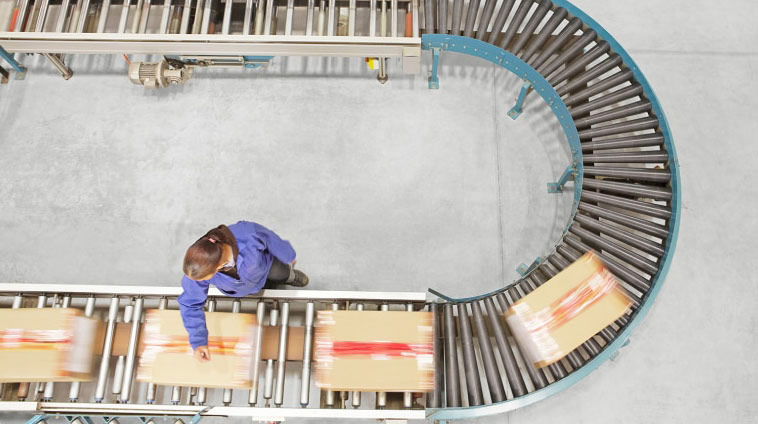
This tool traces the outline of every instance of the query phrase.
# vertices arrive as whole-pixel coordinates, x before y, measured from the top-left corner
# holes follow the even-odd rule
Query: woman
[[[251,222],[242,221],[229,226],[221,225],[211,230],[189,247],[184,258],[183,271],[185,275],[182,280],[183,293],[178,297],[182,319],[196,358],[201,361],[209,361],[208,336],[203,308],[210,284],[214,285],[225,295],[239,297],[257,293],[265,288],[270,288],[278,284],[286,284],[302,288],[308,284],[308,277],[302,272],[294,269],[296,254],[290,243],[261,225]]]

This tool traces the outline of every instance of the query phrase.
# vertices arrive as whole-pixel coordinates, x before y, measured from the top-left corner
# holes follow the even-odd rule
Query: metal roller
[[[616,277],[643,293],[648,291],[651,283],[635,272],[630,270],[628,267],[619,263],[615,260],[600,252],[595,252]],[[569,233],[564,239],[565,243],[582,252],[586,252],[592,249],[573,233]]]
[[[377,407],[381,409],[382,409],[386,407],[387,396],[387,392],[377,392],[376,397],[377,401],[376,399]],[[380,306],[380,311],[384,311],[385,312],[389,310],[389,305],[385,303]]]
[[[512,53],[518,56],[519,52],[524,48],[545,16],[552,6],[552,2],[548,0],[541,0],[534,12],[527,22],[521,34],[516,39],[513,46],[510,50]]]
[[[527,48],[524,53],[520,56],[522,60],[529,63],[532,59],[536,59],[535,56],[555,30],[564,20],[568,14],[565,9],[560,7],[555,10],[542,29],[540,30],[535,39]]]
[[[256,405],[257,401],[260,376],[260,367],[262,343],[264,330],[263,325],[266,314],[266,303],[263,301],[258,301],[256,311],[256,316],[257,320],[256,325],[256,335],[255,350],[253,358],[252,377],[252,383],[249,395],[248,402],[250,406]]]
[[[258,0],[255,16],[254,31],[254,35],[262,35],[264,30],[264,19],[266,12],[268,8],[266,4],[266,0]],[[319,17],[320,24],[323,13],[323,6],[324,2],[322,0],[322,4]],[[324,35],[321,31],[318,35]]]
[[[565,80],[573,77],[578,74],[582,74],[587,71],[586,67],[605,54],[610,52],[610,45],[605,41],[599,41],[595,46],[581,56],[568,64],[563,70],[548,78],[548,81],[551,85],[556,86],[561,82]]]
[[[359,391],[353,391],[352,394],[352,405],[355,409],[356,408],[360,407],[361,403],[361,392]],[[356,306],[356,310],[359,311],[363,311],[364,309],[364,305],[362,304],[357,304]]]
[[[496,310],[492,297],[484,298],[485,307],[490,325],[493,331],[494,336],[506,375],[506,379],[515,398],[527,394],[527,390],[516,361],[507,338],[507,335],[500,321],[500,315]]]
[[[55,28],[55,32],[64,32],[64,28],[66,20],[69,14],[70,6],[70,0],[62,0],[59,13],[57,19]],[[103,0],[108,2],[111,0]],[[102,14],[106,14],[105,10]],[[103,19],[101,14],[101,20]],[[98,32],[102,32],[100,29]]]
[[[578,209],[597,217],[606,219],[615,222],[656,237],[663,239],[668,238],[668,229],[661,225],[656,224],[646,220],[603,208],[580,201]]]
[[[419,0],[410,0],[410,9],[412,12],[412,37],[420,37],[419,26],[419,8],[418,3],[419,5]]]
[[[329,0],[328,6],[327,19],[327,36],[335,36],[335,22],[336,4],[336,0]],[[272,0],[269,0],[269,4]]]
[[[589,98],[610,90],[610,89],[631,81],[633,78],[633,72],[630,70],[623,70],[594,83],[581,91],[574,93],[564,99],[564,103],[569,107],[588,101]]]
[[[448,20],[448,0],[438,0],[439,2],[437,7],[438,15],[438,23],[437,32],[441,34],[447,34],[448,30],[447,24]]]
[[[283,302],[280,304],[281,316],[279,346],[276,375],[276,379],[274,399],[274,403],[278,408],[283,404],[285,377],[288,334],[289,316],[289,302]]]
[[[370,0],[369,3],[369,37],[376,37],[377,9],[376,4],[376,0]]]
[[[122,5],[120,18],[119,20],[118,33],[125,33],[130,9],[130,1],[124,1]]]
[[[233,0],[224,0],[224,11],[222,21],[222,34],[230,34],[230,30],[232,14]],[[291,11],[290,5],[293,0],[288,0],[287,25],[291,29]]]
[[[622,106],[603,112],[591,115],[574,121],[575,126],[580,130],[591,126],[592,125],[600,124],[619,119],[629,118],[636,115],[644,113],[650,113],[652,109],[652,105],[647,100],[643,100]]]
[[[265,15],[264,19],[265,19],[263,30],[263,35],[272,35],[272,26],[274,11],[274,0],[268,0],[266,3]],[[330,17],[330,30],[334,31],[333,30],[333,9],[331,6],[334,0],[330,0],[330,11],[332,13]],[[329,35],[335,35],[332,31]],[[212,0],[205,0],[210,1]]]
[[[556,91],[562,97],[568,94],[585,88],[590,81],[600,77],[610,71],[623,65],[623,61],[620,56],[612,53],[609,57],[592,66],[591,68],[587,69],[582,73],[570,79],[563,85],[557,88]]]
[[[648,134],[610,139],[597,141],[586,141],[581,143],[582,151],[590,151],[629,148],[647,147],[654,146],[661,146],[664,142],[664,138],[662,134],[658,133]]]
[[[517,8],[513,18],[507,28],[502,38],[498,44],[500,48],[507,50],[508,44],[512,41],[514,36],[528,13],[533,3],[531,0],[522,0]]]
[[[489,36],[487,42],[494,45],[498,37],[501,33],[504,27],[511,10],[515,4],[515,0],[504,0],[501,5]]]
[[[457,304],[458,319],[458,323],[460,331],[460,340],[462,351],[468,398],[470,406],[477,406],[483,404],[483,396],[474,347],[472,331],[467,309],[465,304]]]
[[[200,32],[202,34],[207,34],[211,33],[210,29],[212,20],[213,4],[215,0],[205,0],[203,7],[202,22],[201,21]],[[144,0],[136,0],[139,2]]]
[[[641,86],[636,83],[628,87],[623,88],[578,106],[571,108],[570,111],[572,118],[580,117],[590,113],[592,111],[627,100],[637,97],[643,94],[643,90]]]
[[[48,401],[52,400],[54,393],[55,382],[46,382],[44,385],[42,401]],[[55,295],[53,300],[52,307],[55,308],[69,308],[71,299],[70,296],[64,296],[63,302],[59,304],[57,300],[58,295]]]
[[[533,68],[538,69],[550,59],[554,53],[558,51],[574,37],[575,32],[581,27],[582,23],[578,18],[572,18],[566,26],[552,41],[548,43],[540,54],[534,57],[529,63]]]
[[[428,408],[440,408],[444,406],[442,398],[444,390],[444,346],[445,340],[442,328],[442,322],[443,316],[442,309],[442,305],[437,303],[432,303],[430,307],[432,314],[433,326],[434,362],[434,388],[432,392],[427,394]]]
[[[294,14],[294,0],[287,0],[287,10],[285,20],[285,35],[291,35],[292,33],[293,22]]]
[[[243,20],[243,28],[242,35],[249,35],[253,24],[252,20],[255,4],[254,0],[246,0],[245,5],[245,12]],[[306,35],[311,35],[312,27],[313,10],[314,0],[309,0],[308,5],[308,13],[306,23],[307,27],[306,31]]]
[[[225,406],[229,406],[231,404],[232,400],[233,393],[232,389],[223,389],[222,401]],[[232,305],[232,313],[239,313],[241,308],[241,301],[238,299],[234,299]]]
[[[119,302],[119,297],[113,297],[110,304],[106,326],[106,330],[103,350],[100,364],[98,377],[95,394],[95,400],[98,404],[103,401],[105,394],[105,390],[108,374],[113,343],[113,337],[115,332],[116,320],[118,312]]]
[[[526,278],[519,283],[519,285],[511,288],[510,292],[514,300],[519,300],[522,296],[517,289],[518,286],[524,293],[526,295],[533,291],[533,286],[530,279]],[[568,373],[563,364],[559,360],[547,366],[556,381],[565,378]]]
[[[466,16],[466,20],[463,35],[467,37],[472,37],[473,35],[474,27],[478,13],[479,9],[480,0],[469,0],[468,9]]]
[[[197,394],[197,403],[200,405],[204,405],[207,400],[207,388],[203,387],[199,387]],[[217,303],[216,299],[210,298],[207,302],[207,312],[215,312]],[[175,398],[177,398],[175,402],[178,403],[180,395],[178,393]],[[172,400],[173,402],[173,397]]]
[[[139,33],[145,33],[147,29],[147,24],[152,6],[151,1],[153,0],[144,0],[142,11],[140,16]]]
[[[36,22],[35,29],[36,32],[40,32],[44,31],[44,26],[49,6],[49,0],[41,0]]]
[[[164,34],[169,34],[169,27],[171,15],[171,0],[164,0],[160,23],[160,28],[159,33]]]
[[[494,9],[497,3],[497,0],[485,0],[484,8],[479,23],[478,28],[476,32],[476,38],[479,40],[484,40],[484,38],[487,34],[487,30],[493,14],[494,13]]]
[[[471,304],[473,315],[474,325],[476,329],[476,335],[480,348],[483,366],[492,402],[500,402],[506,399],[505,392],[491,344],[490,338],[484,318],[478,301],[473,301]]]
[[[90,2],[89,0],[78,0],[81,6],[77,8],[78,12],[78,18],[76,27],[75,32],[80,33],[85,32],[85,26],[89,10]]]
[[[594,192],[589,190],[583,190],[581,196],[581,200],[588,202],[602,203],[628,210],[653,217],[667,219],[671,217],[671,211],[663,206],[647,202],[629,199],[608,194]]]
[[[601,237],[593,233],[582,227],[573,224],[569,232],[579,237],[584,241],[616,256],[641,270],[653,276],[657,273],[658,268],[656,263],[638,254],[619,246],[616,241],[607,234],[606,237]]]
[[[552,263],[557,267],[561,269],[564,269],[570,265],[570,262],[569,262],[561,255],[556,252],[556,254],[548,256],[548,260]]]
[[[584,176],[599,176],[633,180],[643,182],[665,183],[670,182],[671,174],[668,170],[644,168],[616,167],[604,167],[584,166]]]
[[[12,32],[23,32],[29,11],[31,2],[31,0],[18,0],[17,7],[18,13],[16,17],[15,26]]]
[[[434,8],[434,0],[424,0],[424,12],[425,24],[423,34],[430,34],[435,33],[435,26],[434,21],[435,17]]]
[[[615,193],[642,198],[648,198],[656,200],[662,200],[666,201],[671,200],[672,193],[669,187],[660,187],[638,184],[617,182],[593,179],[585,179],[583,183],[585,188],[597,189],[606,192]]]
[[[313,337],[313,328],[315,312],[315,306],[314,302],[309,302],[306,304],[305,317],[305,330],[304,345],[303,368],[301,374],[301,382],[300,405],[306,408],[309,402],[310,386],[311,364]]]
[[[263,396],[266,401],[266,407],[270,406],[270,401],[273,396],[274,368],[274,360],[272,359],[267,360],[265,372],[264,377],[264,391]],[[279,310],[274,308],[270,311],[269,326],[274,327],[278,325]]]
[[[584,162],[595,163],[663,163],[667,162],[669,158],[667,153],[664,151],[642,151],[640,152],[625,152],[603,153],[584,155],[585,158],[589,158]]]
[[[326,393],[326,398],[325,402],[327,406],[332,407],[334,406],[335,402],[335,394],[336,392],[331,390],[327,390]],[[340,309],[339,308],[339,304],[335,302],[334,301],[331,305],[331,310],[335,311]],[[385,306],[387,305],[382,305],[382,307],[387,307]],[[384,309],[381,310],[387,310],[386,308]],[[378,394],[377,396],[377,401],[378,399]]]
[[[452,304],[444,304],[444,313],[445,329],[444,333],[445,343],[445,379],[447,407],[461,407],[461,392],[458,365],[456,336],[456,324],[454,319],[453,308]]]
[[[398,37],[398,0],[391,0],[391,37]]]
[[[580,56],[587,45],[594,41],[597,36],[594,30],[589,29],[580,36],[577,40],[570,44],[554,59],[549,59],[542,64],[538,69],[539,73],[546,76],[551,74],[560,67],[568,62],[572,59]]]
[[[192,10],[191,5],[193,0],[184,0],[184,6],[182,12],[180,26],[178,33],[183,34],[188,34],[189,29],[190,15]]]
[[[461,35],[461,22],[463,11],[464,4],[462,0],[454,0],[453,5],[453,12],[451,30],[451,35]]]
[[[122,390],[121,389],[120,400],[123,404],[129,402],[134,375],[136,355],[138,345],[144,298],[138,296],[135,300],[134,309],[132,319],[132,327],[127,352]]]

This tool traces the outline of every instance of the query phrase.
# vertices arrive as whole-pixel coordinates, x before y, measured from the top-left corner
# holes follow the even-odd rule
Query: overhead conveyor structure
[[[174,56],[188,63],[206,56],[236,58],[243,64],[246,56],[309,55],[356,56],[403,59],[405,71],[416,72],[421,49],[430,50],[433,62],[429,87],[440,86],[436,71],[448,51],[471,55],[503,67],[523,79],[522,90],[509,116],[517,119],[526,96],[540,96],[554,112],[570,145],[572,161],[559,181],[549,184],[549,191],[560,191],[573,179],[574,203],[571,218],[553,252],[522,267],[522,278],[494,292],[458,300],[429,289],[429,293],[392,293],[301,291],[267,291],[236,304],[212,291],[208,309],[254,312],[270,326],[299,325],[312,332],[313,312],[320,309],[389,310],[428,310],[434,313],[436,389],[418,398],[408,394],[318,392],[305,366],[294,382],[282,379],[288,361],[283,357],[262,361],[259,385],[242,394],[201,388],[146,387],[141,383],[132,384],[133,350],[124,359],[103,360],[97,382],[80,385],[37,383],[4,387],[1,411],[25,411],[40,418],[56,414],[69,416],[154,417],[248,416],[263,419],[300,417],[451,420],[503,413],[540,400],[571,386],[618,352],[653,303],[670,265],[678,234],[681,199],[679,171],[671,133],[661,106],[644,76],[623,48],[595,21],[566,0],[501,0],[280,1],[266,0],[239,2],[167,0],[159,4],[144,0],[121,3],[62,0],[19,0],[14,32],[0,33],[0,45],[8,52],[42,53],[64,70],[63,53],[156,53]],[[631,311],[559,361],[540,370],[529,365],[501,315],[511,305],[558,273],[588,250],[595,250],[634,301]],[[112,323],[129,320],[138,330],[141,311],[152,307],[175,308],[179,288],[87,286],[69,287],[1,284],[3,307],[48,307],[71,304]],[[297,396],[285,396],[284,386],[300,386]],[[228,399],[235,405],[241,397],[250,406],[224,406]],[[24,69],[10,54],[5,54],[18,72]],[[158,30],[146,34],[154,21]],[[286,344],[287,331],[278,333]],[[117,30],[107,32],[114,21]]]

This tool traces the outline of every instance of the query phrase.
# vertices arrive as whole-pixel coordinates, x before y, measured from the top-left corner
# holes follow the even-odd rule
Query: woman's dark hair
[[[220,225],[209,231],[189,247],[184,258],[183,269],[184,274],[193,279],[214,274],[223,254],[222,243],[231,247],[235,260],[238,254],[238,247],[235,237],[226,225]]]

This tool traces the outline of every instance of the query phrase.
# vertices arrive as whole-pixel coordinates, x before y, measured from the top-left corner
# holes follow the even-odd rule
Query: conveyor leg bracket
[[[23,80],[25,77],[27,69],[19,64],[15,59],[12,54],[8,53],[4,48],[0,47],[0,56],[16,71],[15,80]]]
[[[34,416],[25,423],[27,424],[37,424],[44,421],[48,417],[45,415],[36,415]]]
[[[439,62],[440,48],[434,47],[432,50],[433,59],[432,60],[432,69],[428,79],[428,83],[429,89],[439,89],[439,81],[438,74]]]
[[[529,80],[524,80],[523,84],[518,97],[514,106],[507,114],[514,120],[520,116],[523,111],[523,104],[528,94],[532,88],[532,84]]]
[[[572,164],[567,166],[557,182],[553,182],[547,183],[547,189],[549,193],[561,193],[566,183],[573,178],[576,173],[576,165]]]
[[[540,265],[544,260],[542,257],[537,257],[532,263],[531,265],[527,266],[526,264],[522,263],[522,264],[518,266],[517,271],[522,277],[524,277],[530,273]]]

